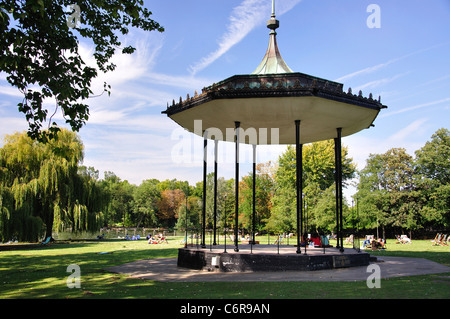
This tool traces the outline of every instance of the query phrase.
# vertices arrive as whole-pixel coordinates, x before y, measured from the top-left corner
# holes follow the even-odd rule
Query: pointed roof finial
[[[271,29],[269,36],[269,43],[267,51],[265,56],[260,64],[252,74],[270,74],[289,73],[293,72],[286,64],[282,58],[277,45],[276,37],[277,33],[275,31],[279,26],[279,21],[275,17],[275,0],[272,0],[272,10],[271,19],[267,21],[267,28]]]
[[[274,33],[276,34],[275,30],[279,27],[279,21],[274,17],[276,17],[275,12],[275,0],[272,0],[272,10],[271,19],[267,21],[267,27],[272,30],[271,33],[271,34]]]

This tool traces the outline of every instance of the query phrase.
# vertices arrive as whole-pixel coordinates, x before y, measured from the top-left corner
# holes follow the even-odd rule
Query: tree
[[[312,230],[311,225],[316,228],[313,230],[326,230],[331,232],[335,229],[336,225],[336,215],[335,192],[335,187],[333,184],[317,197],[315,205],[306,205],[307,209],[304,213],[307,217],[306,221],[307,223],[307,230],[308,232]],[[308,200],[313,199],[316,197],[308,196]],[[346,205],[343,205],[343,209],[345,209]]]
[[[206,192],[207,190],[206,205],[206,221],[207,227],[213,227],[214,223],[214,172],[207,174]],[[225,195],[229,193],[229,189],[227,187],[227,183],[223,177],[217,177],[217,199],[216,203],[217,207],[216,216],[216,226],[220,224],[221,217],[224,211],[225,199],[224,201]],[[203,184],[203,182],[200,183]]]
[[[234,228],[235,218],[235,181],[232,177],[231,179],[225,181],[225,190],[223,194],[221,194],[220,198],[223,202],[223,211],[220,216],[219,227]]]
[[[418,173],[440,185],[446,185],[450,184],[450,131],[443,128],[436,131],[432,136],[432,140],[427,142],[420,150],[416,151],[416,165]]]
[[[303,173],[303,187],[300,193],[305,195],[308,206],[308,211],[312,214],[326,214],[326,211],[313,209],[317,204],[320,198],[328,188],[335,184],[335,179],[334,173],[335,169],[334,140],[327,140],[305,145],[304,144],[302,153]],[[294,146],[288,146],[286,151],[279,158],[278,165],[278,169],[275,174],[275,192],[273,198],[273,205],[271,217],[268,225],[274,230],[288,231],[292,231],[297,228],[296,174],[296,151]],[[348,151],[347,147],[342,147],[342,160],[343,184],[354,176],[356,169],[355,165],[348,156]],[[312,222],[326,219],[319,216],[309,215]],[[310,227],[317,227],[318,225],[311,224]],[[328,196],[326,198],[332,198]]]
[[[427,141],[425,145],[420,149],[416,151],[415,169],[417,174],[421,177],[418,181],[418,185],[421,189],[423,196],[424,205],[421,212],[425,225],[433,225],[443,227],[448,227],[450,223],[450,131],[446,129],[441,128],[432,135],[431,141]]]
[[[189,196],[187,199],[187,207],[185,203],[180,205],[178,209],[178,217],[176,225],[176,229],[181,230],[185,230],[187,225],[187,230],[200,229],[201,221],[200,217],[201,211],[201,205],[202,203],[201,198],[194,196]],[[186,214],[187,216],[187,224],[186,221]]]
[[[73,131],[77,131],[85,124],[89,117],[89,107],[84,101],[94,94],[90,88],[91,82],[98,74],[95,68],[87,66],[78,52],[80,38],[89,39],[95,46],[94,57],[101,72],[114,71],[115,65],[109,61],[121,44],[119,34],[126,35],[131,27],[147,31],[165,31],[161,26],[150,18],[152,13],[143,6],[143,0],[132,0],[76,1],[76,5],[64,0],[1,0],[0,5],[0,71],[7,73],[7,81],[23,94],[23,100],[18,105],[20,112],[24,113],[29,125],[28,133],[30,137],[44,141],[55,136],[58,128],[55,122],[49,124],[49,130],[40,130],[49,115],[43,104],[45,99],[54,98],[56,102],[55,112],[60,108],[65,119]],[[136,50],[131,45],[121,49],[123,54],[131,54]],[[110,87],[105,83],[104,90],[109,93]],[[72,9],[66,11],[67,6]],[[48,119],[51,122],[53,115]]]
[[[302,156],[303,168],[303,186],[306,187],[312,183],[316,183],[321,190],[325,190],[332,185],[335,181],[334,173],[335,169],[334,140],[326,140],[309,144],[303,146]],[[279,161],[278,169],[275,174],[275,179],[278,185],[296,188],[296,152],[295,147],[289,145],[284,153],[280,156]],[[343,181],[345,186],[345,181],[352,178],[356,171],[356,166],[348,156],[348,147],[342,147],[342,163]]]
[[[37,241],[44,232],[46,236],[52,236],[52,229],[70,228],[74,231],[91,230],[98,229],[101,222],[101,218],[104,201],[103,193],[89,175],[78,175],[78,168],[83,158],[83,144],[75,133],[63,129],[57,134],[57,138],[45,144],[33,140],[24,133],[6,136],[4,145],[0,150],[0,222],[1,226],[0,234],[3,241],[15,238],[20,241]]]
[[[179,181],[176,179],[174,179],[170,180],[168,179],[164,181],[161,181],[158,185],[159,190],[161,191],[170,190],[174,190],[178,189],[181,190],[185,190],[189,187],[190,187],[188,182],[186,181]]]
[[[274,183],[273,178],[270,173],[272,165],[272,162],[262,163],[256,165],[255,188],[255,200],[256,204],[255,207],[256,214],[255,219],[255,230],[259,231],[263,229],[267,220],[269,219],[272,206],[272,202],[271,202],[274,190]],[[240,185],[240,207],[242,218],[241,218],[243,226],[249,230],[252,230],[253,202],[253,173],[250,173],[241,180]]]
[[[403,148],[393,148],[382,154],[371,154],[364,169],[360,173],[360,178],[357,195],[359,202],[359,209],[362,220],[362,225],[371,228],[379,225],[383,226],[398,227],[412,230],[420,227],[420,194],[417,190],[417,178],[415,177],[413,159]]]
[[[157,226],[158,221],[156,215],[158,208],[158,203],[161,198],[161,193],[158,188],[159,180],[155,179],[150,179],[142,182],[135,190],[133,195],[134,197],[134,213],[137,217],[137,226],[138,228],[143,220],[147,219],[146,225],[151,226]]]
[[[120,224],[125,227],[135,225],[135,221],[133,220],[134,198],[133,194],[136,186],[131,184],[126,180],[111,184],[110,193],[111,197],[110,208],[110,215],[115,223]]]
[[[292,188],[281,187],[277,189],[275,194],[272,200],[273,206],[272,210],[271,215],[266,226],[267,230],[286,232],[290,232],[296,228],[296,201],[295,203],[296,190]]]
[[[185,202],[185,196],[184,192],[180,189],[170,190],[168,189],[161,192],[161,198],[158,204],[158,211],[157,215],[160,221],[166,222],[168,226],[174,226],[177,218],[178,218],[178,214],[180,206]]]

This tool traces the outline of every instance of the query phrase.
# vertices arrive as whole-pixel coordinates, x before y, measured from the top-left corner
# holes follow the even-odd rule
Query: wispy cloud
[[[400,60],[400,58],[396,59],[394,59],[387,61],[388,62],[378,64],[374,66],[368,67],[358,71],[348,74],[337,79],[334,81],[341,82],[342,82],[357,76],[374,72],[391,64]]]
[[[404,108],[399,110],[383,114],[379,117],[386,117],[401,113],[402,113],[414,110],[421,108],[432,106],[448,102],[450,102],[450,97],[446,98],[430,102],[420,104],[409,107]]]
[[[409,73],[410,72],[406,72],[406,73],[396,75],[392,77],[386,78],[381,79],[372,81],[369,82],[354,88],[354,91],[357,92],[360,90],[368,89],[372,89],[380,86],[385,85]]]
[[[424,49],[418,50],[400,57],[389,60],[389,61],[372,66],[368,67],[352,73],[348,74],[336,79],[335,81],[340,82],[348,80],[357,76],[372,73],[388,66],[392,64],[400,61],[409,57],[437,48],[448,44],[448,42],[444,43],[443,43],[432,46]]]
[[[95,94],[103,89],[103,83],[106,82],[112,86],[112,91],[113,93],[115,88],[121,87],[131,81],[133,81],[142,77],[150,71],[154,66],[160,51],[163,45],[161,38],[154,36],[145,36],[138,39],[132,45],[136,47],[136,52],[132,54],[123,54],[117,51],[110,61],[116,65],[116,69],[112,72],[104,73],[98,70],[98,75],[93,81],[91,86]],[[79,52],[86,64],[92,67],[97,67],[93,54],[94,50],[92,46],[81,43],[79,47]]]
[[[8,86],[0,85],[0,94],[9,95],[9,96],[18,97],[22,97],[23,99],[23,95],[17,88],[10,86]]]
[[[217,80],[213,79],[209,79],[198,77],[191,75],[173,75],[151,72],[146,74],[144,78],[145,78],[146,82],[154,84],[163,85],[173,87],[181,88],[191,90],[200,89],[217,81]]]
[[[210,65],[243,39],[257,26],[263,23],[268,17],[271,11],[271,5],[270,1],[264,0],[244,0],[240,5],[234,8],[229,18],[229,23],[226,31],[219,41],[219,46],[216,51],[212,52],[189,67],[188,71],[193,75]],[[276,15],[282,15],[290,10],[302,0],[286,0],[279,5],[276,11]]]
[[[3,140],[6,135],[10,135],[15,133],[16,132],[21,132],[27,129],[27,122],[25,118],[13,117],[8,117],[2,116],[1,118],[0,133],[0,148],[3,144]]]
[[[418,149],[423,146],[427,136],[426,137],[427,130],[424,126],[430,120],[427,118],[423,118],[414,121],[393,131],[387,136],[381,136],[376,134],[368,135],[355,134],[344,138],[344,144],[348,147],[349,155],[357,165],[358,169],[362,169],[366,166],[366,162],[370,154],[380,154],[384,153],[390,149],[401,147],[406,149],[408,153],[412,155]]]

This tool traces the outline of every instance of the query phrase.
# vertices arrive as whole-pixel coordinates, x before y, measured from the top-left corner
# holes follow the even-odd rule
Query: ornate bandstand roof
[[[304,144],[336,137],[336,128],[342,128],[342,137],[350,135],[372,126],[381,109],[386,108],[379,99],[374,99],[372,94],[364,98],[361,91],[354,95],[350,88],[347,92],[343,92],[343,84],[309,75],[292,71],[283,60],[279,51],[276,40],[276,31],[280,23],[275,18],[274,1],[271,18],[266,25],[270,29],[268,49],[261,63],[252,74],[233,76],[204,88],[201,94],[195,92],[194,96],[172,102],[163,113],[186,129],[201,136],[203,132],[195,129],[195,121],[201,120],[203,131],[212,128],[220,130],[223,134],[208,135],[208,138],[233,142],[235,138],[233,134],[226,134],[227,130],[235,127],[235,122],[240,122],[240,126],[246,134],[241,134],[239,143],[256,144],[295,144],[295,120],[301,120],[301,133],[300,142]],[[248,137],[257,134],[257,140]]]

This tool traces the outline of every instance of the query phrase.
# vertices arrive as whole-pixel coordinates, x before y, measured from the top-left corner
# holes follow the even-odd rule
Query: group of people
[[[375,239],[375,237],[373,236],[367,236],[365,240],[363,242],[363,249],[366,248],[366,245],[369,249],[369,247],[373,250],[381,249],[385,249],[386,248],[386,244],[385,240],[381,238]]]
[[[166,237],[162,236],[164,235],[160,233],[159,234],[155,236],[156,235],[150,235],[150,234],[147,236],[148,244],[153,244],[168,243]]]
[[[320,248],[329,247],[333,247],[329,243],[328,237],[326,236],[322,236],[316,233],[315,233],[308,237],[307,234],[302,234],[300,246],[304,247],[307,245],[311,247]]]
[[[396,243],[407,244],[411,244],[411,239],[406,235],[396,235],[397,241]]]
[[[125,240],[138,240],[140,239],[140,235],[139,234],[137,235],[133,235],[131,238],[128,234],[125,236]]]
[[[163,234],[159,233],[158,235],[150,235],[152,234],[147,235],[146,239],[147,239],[149,244],[153,244],[168,243],[166,238]],[[141,239],[140,234],[131,236],[127,234],[125,237],[125,240],[139,240]]]

